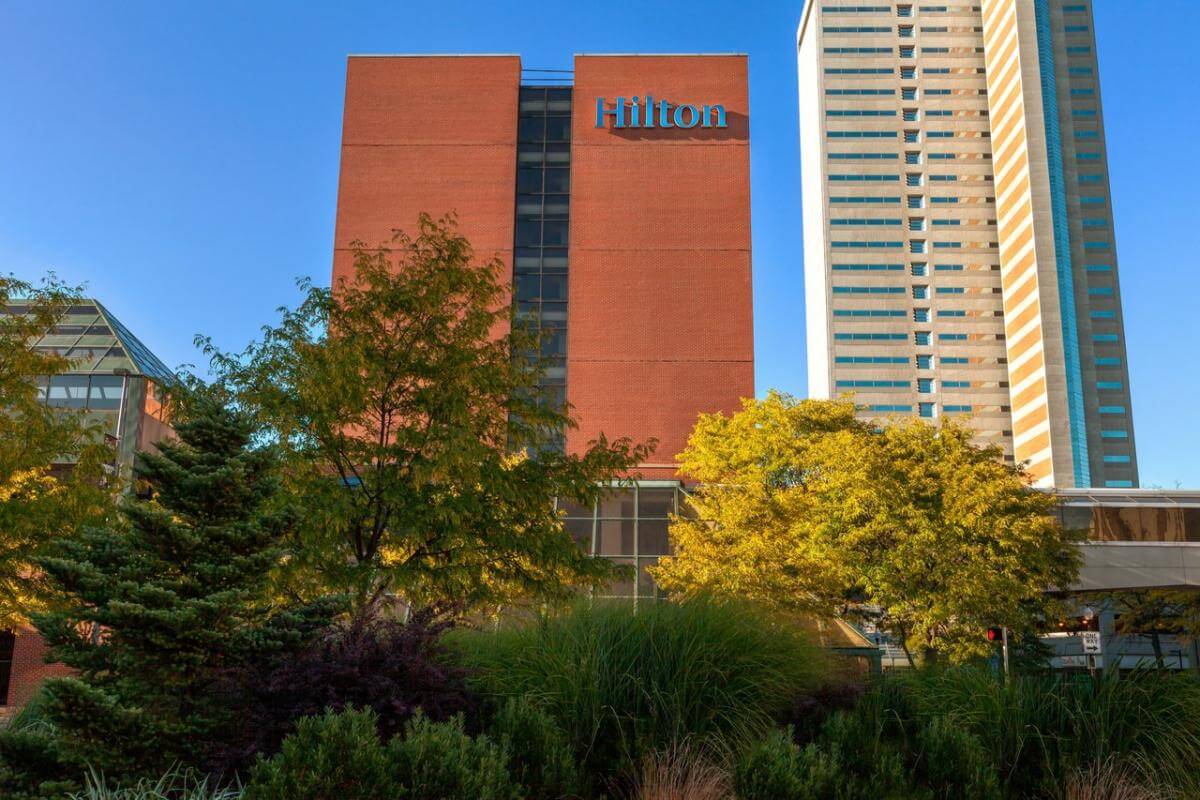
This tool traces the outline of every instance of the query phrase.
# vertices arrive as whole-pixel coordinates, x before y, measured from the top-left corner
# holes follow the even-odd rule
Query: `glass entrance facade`
[[[567,530],[586,552],[635,568],[635,579],[615,582],[599,596],[641,599],[656,599],[663,596],[648,571],[660,558],[670,553],[668,528],[671,515],[687,513],[686,494],[678,481],[637,481],[617,488],[590,508],[559,500],[559,509],[564,513]]]

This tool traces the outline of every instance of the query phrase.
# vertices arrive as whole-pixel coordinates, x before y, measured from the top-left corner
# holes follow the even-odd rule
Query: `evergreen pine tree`
[[[34,620],[51,647],[51,657],[77,670],[75,676],[48,680],[44,688],[44,709],[52,734],[41,737],[50,757],[33,763],[57,762],[62,778],[79,779],[86,764],[112,779],[159,775],[174,765],[201,766],[236,714],[221,689],[230,670],[302,645],[334,610],[328,603],[297,609],[281,609],[269,600],[270,572],[284,554],[281,545],[295,515],[278,509],[274,456],[267,449],[251,449],[252,424],[212,399],[195,398],[187,420],[178,426],[179,443],[160,445],[160,453],[140,456],[140,471],[154,491],[151,502],[130,499],[121,506],[126,529],[92,529],[62,544],[55,556],[39,561],[48,578],[67,597],[67,605]],[[15,756],[30,757],[31,737],[16,733],[0,750],[13,774]],[[57,776],[32,774],[26,767],[26,785]]]

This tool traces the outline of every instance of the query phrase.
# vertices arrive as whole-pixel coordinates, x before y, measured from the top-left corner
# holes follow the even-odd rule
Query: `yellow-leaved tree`
[[[776,392],[761,400],[745,400],[739,413],[702,415],[680,460],[682,471],[700,483],[692,496],[694,518],[677,518],[670,528],[676,555],[661,562],[654,576],[668,591],[748,596],[781,608],[831,614],[867,610],[907,648],[960,660],[988,653],[986,628],[1003,624],[1016,631],[1030,630],[1055,602],[1046,591],[1071,584],[1079,571],[1075,533],[1062,529],[1051,513],[1057,500],[1050,494],[1031,489],[1026,474],[1003,461],[1000,449],[974,445],[969,428],[950,420],[937,427],[918,419],[896,420],[880,428],[858,420],[851,400],[797,400]]]
[[[84,524],[103,521],[113,509],[113,489],[105,480],[104,464],[110,454],[96,430],[81,412],[47,406],[39,392],[38,381],[68,369],[71,363],[61,355],[34,346],[35,342],[52,329],[67,308],[78,299],[79,288],[66,286],[52,276],[36,284],[0,274],[0,631],[26,623],[29,615],[45,608],[46,597],[40,574],[31,564],[54,539],[71,533]]]

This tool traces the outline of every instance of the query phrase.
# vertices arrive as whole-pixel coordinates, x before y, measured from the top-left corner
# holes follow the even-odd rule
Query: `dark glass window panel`
[[[583,551],[590,554],[592,549],[592,531],[593,523],[590,518],[585,519],[581,518],[569,518],[564,521],[564,527],[575,542]]]
[[[561,411],[565,403],[565,387],[561,385],[550,385],[542,387],[542,401],[549,407],[556,410]]]
[[[548,143],[545,147],[545,161],[547,165],[565,165],[570,163],[570,145],[567,143]]]
[[[518,269],[536,269],[540,266],[541,256],[541,251],[535,248],[529,249],[530,248],[523,249],[519,248],[515,251],[514,258],[514,267]]]
[[[86,335],[112,335],[111,329],[105,325],[94,325],[87,328]]]
[[[59,375],[50,377],[48,398],[47,403],[52,406],[72,408],[82,408],[86,406],[88,387],[88,377],[84,375]]]
[[[567,220],[548,220],[544,223],[543,230],[543,242],[547,245],[566,245],[568,242],[569,224]]]
[[[75,305],[69,307],[66,312],[67,314],[74,315],[90,315],[94,316],[99,314],[97,307],[93,305]]]
[[[540,288],[540,281],[538,275],[534,274],[532,275],[517,275],[515,283],[516,296],[518,300],[531,300],[535,299],[539,296]]]
[[[603,497],[600,501],[600,516],[611,518],[635,518],[635,499],[633,489],[619,489]]]
[[[14,658],[16,638],[14,633],[10,631],[0,631],[0,705],[8,705],[13,662]]]
[[[538,142],[542,141],[544,136],[545,118],[540,116],[532,117],[526,117],[522,116],[519,120],[518,135],[519,142]]]
[[[541,309],[541,317],[543,322],[552,323],[565,323],[567,319],[567,307],[566,303],[560,302],[543,302]]]
[[[522,168],[518,169],[517,180],[517,189],[519,193],[540,193],[542,188],[542,177],[544,170],[537,168]]]
[[[542,265],[544,269],[548,271],[553,270],[566,270],[568,264],[566,248],[548,247],[543,251]]]
[[[516,224],[516,242],[517,246],[538,244],[541,240],[541,225],[540,220],[519,220]]]
[[[1092,512],[1090,507],[1074,506],[1063,506],[1059,508],[1060,524],[1068,530],[1083,531],[1088,533],[1088,538],[1092,538]]]
[[[565,218],[569,213],[569,195],[546,195],[544,198],[544,215],[549,218],[556,217],[561,217]]]
[[[556,117],[552,116],[546,118],[546,137],[547,141],[556,142],[570,141],[571,125],[571,117],[567,116],[562,116]]]
[[[518,217],[541,217],[543,204],[541,195],[531,194],[519,195],[516,202],[516,212]]]
[[[14,315],[23,315],[29,312],[30,306],[18,304],[7,305],[6,309],[7,313]]]
[[[630,519],[622,519],[618,520],[600,520],[598,524],[598,554],[607,556],[634,555],[634,521]]]
[[[95,375],[91,379],[88,401],[88,408],[100,410],[117,410],[120,406],[123,383],[123,379],[118,376]]]
[[[541,351],[543,356],[552,357],[565,357],[567,348],[566,345],[566,331],[558,330],[543,335],[541,346]]]
[[[1185,536],[1187,542],[1200,542],[1200,508],[1183,508]]]
[[[583,505],[570,499],[564,498],[558,498],[558,510],[569,517],[585,517],[589,519],[593,516],[593,509],[591,505]]]
[[[639,492],[639,517],[664,518],[674,512],[674,489],[665,488],[641,488]]]
[[[639,519],[639,555],[669,555],[671,552],[668,531],[669,522],[665,520],[651,520]]]
[[[603,595],[617,597],[632,597],[634,593],[634,577],[614,581],[609,587],[599,592]],[[634,564],[634,559],[630,558],[613,558],[612,561],[616,564],[632,568]],[[629,572],[634,572],[631,568]]]
[[[541,290],[543,299],[550,301],[565,301],[567,298],[567,279],[565,275],[544,275],[542,278]]]
[[[522,114],[530,113],[534,114],[544,112],[546,108],[546,103],[544,95],[526,95],[523,91],[519,103],[519,109]]]
[[[647,559],[643,558],[639,560],[638,567],[637,586],[639,598],[651,598],[659,596],[658,589],[654,580],[648,571],[648,567],[652,567],[657,563],[657,559]]]
[[[570,177],[570,170],[563,168],[547,168],[545,171],[545,191],[548,193],[565,193],[569,192]]]
[[[549,101],[565,101],[569,103],[572,98],[572,89],[568,87],[547,87],[544,90]]]

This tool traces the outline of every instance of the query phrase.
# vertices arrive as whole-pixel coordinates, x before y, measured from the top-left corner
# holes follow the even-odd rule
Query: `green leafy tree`
[[[288,489],[305,507],[302,543],[292,564],[294,585],[349,589],[363,606],[394,595],[411,604],[475,606],[526,597],[560,599],[574,586],[606,584],[614,575],[609,562],[584,556],[566,532],[551,503],[556,496],[590,505],[605,483],[645,460],[649,447],[601,437],[580,453],[564,453],[557,445],[574,422],[568,412],[539,389],[538,338],[524,319],[514,316],[498,258],[478,264],[469,242],[456,232],[453,219],[421,215],[415,236],[397,232],[391,247],[355,250],[353,279],[327,290],[302,282],[305,300],[240,354],[227,354],[200,338],[214,370],[242,406],[255,415],[285,452]]]
[[[1139,636],[1147,638],[1151,645],[1157,669],[1165,669],[1165,663],[1162,642],[1163,635],[1174,635],[1190,642],[1200,635],[1200,600],[1194,592],[1163,590],[1140,590],[1098,595],[1093,599],[1102,603],[1111,602],[1115,611],[1114,629],[1116,633],[1128,636]]]
[[[59,774],[25,777],[81,779],[85,763],[113,780],[160,775],[174,764],[201,765],[209,747],[218,747],[224,728],[238,712],[224,701],[222,677],[226,670],[300,646],[314,626],[328,622],[330,604],[283,610],[269,602],[267,578],[282,557],[281,541],[293,521],[293,514],[265,511],[278,489],[274,456],[266,449],[250,449],[252,424],[218,404],[199,397],[177,429],[179,443],[160,443],[161,454],[141,454],[141,472],[155,494],[152,502],[127,499],[120,509],[128,524],[123,528],[91,528],[58,544],[58,552],[37,562],[66,600],[63,607],[35,618],[36,626],[51,646],[50,657],[78,671],[74,676],[48,680],[40,708],[53,733],[42,742]],[[16,771],[24,767],[14,761],[33,747],[27,738],[0,739],[0,755]]]
[[[857,420],[851,401],[798,401],[773,392],[765,400],[747,400],[737,415],[703,415],[680,458],[683,471],[702,482],[692,501],[697,518],[676,520],[671,527],[677,555],[661,562],[655,575],[667,589],[748,595],[774,604],[826,613],[845,612],[853,603],[870,607],[883,628],[930,656],[942,652],[957,660],[987,654],[986,627],[1003,624],[1017,631],[1030,630],[1053,603],[1045,591],[1072,583],[1079,566],[1074,534],[1063,530],[1051,516],[1056,500],[1049,493],[1032,491],[1021,469],[1005,464],[998,448],[975,446],[969,429],[949,421],[938,428],[918,420],[897,420],[879,430]]]
[[[39,395],[38,381],[68,370],[71,361],[60,355],[33,347],[37,340],[49,332],[77,297],[80,289],[64,285],[52,276],[35,285],[9,276],[0,276],[0,629],[11,629],[26,622],[30,613],[46,608],[46,588],[32,562],[55,539],[70,533],[84,523],[102,521],[113,511],[113,481],[103,468],[113,455],[81,412],[48,407]],[[72,468],[53,468],[70,463]]]

